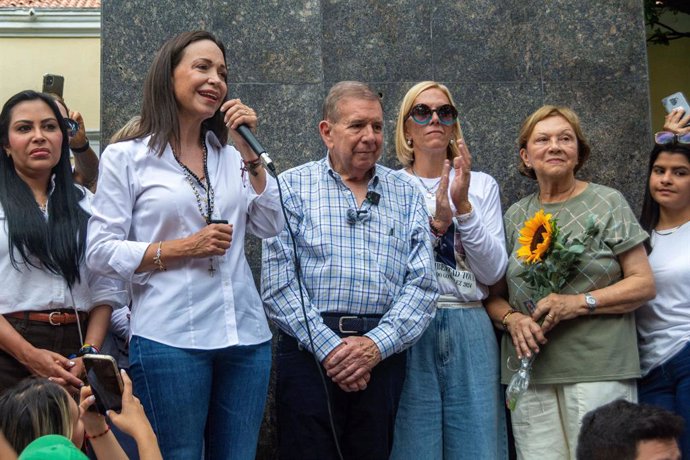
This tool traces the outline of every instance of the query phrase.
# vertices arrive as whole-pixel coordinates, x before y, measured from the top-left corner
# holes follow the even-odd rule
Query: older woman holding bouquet
[[[499,352],[491,322],[482,304],[488,293],[488,288],[502,277],[507,264],[498,185],[492,177],[484,173],[471,171],[471,156],[463,138],[451,94],[446,86],[430,81],[415,84],[403,99],[398,118],[396,134],[396,152],[406,175],[424,195],[429,212],[429,229],[433,243],[437,276],[441,293],[435,318],[418,342],[408,352],[407,372],[397,416],[392,459],[507,459],[506,425],[499,380]]]
[[[623,196],[615,189],[577,179],[576,174],[589,156],[590,150],[575,112],[565,107],[543,106],[525,119],[519,133],[520,160],[519,169],[522,174],[538,182],[539,190],[512,205],[505,214],[504,221],[509,258],[505,279],[492,287],[486,306],[494,323],[507,331],[502,340],[502,381],[507,384],[519,360],[537,354],[532,365],[531,384],[514,409],[512,423],[518,458],[575,458],[576,442],[582,417],[590,410],[616,399],[637,400],[635,379],[640,375],[633,310],[655,295],[654,282],[643,245],[648,236],[640,226]]]

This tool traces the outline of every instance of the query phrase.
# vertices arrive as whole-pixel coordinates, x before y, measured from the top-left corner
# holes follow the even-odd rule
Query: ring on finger
[[[550,313],[549,312],[546,316],[546,318],[550,319],[551,320],[555,319],[554,318],[554,316]]]

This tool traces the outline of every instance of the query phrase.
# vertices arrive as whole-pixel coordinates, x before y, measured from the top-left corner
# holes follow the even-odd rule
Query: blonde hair
[[[70,418],[69,403],[69,394],[59,385],[46,379],[38,378],[30,378],[5,391],[0,399],[0,429],[16,452],[21,452],[31,442],[37,438],[45,435],[54,434],[63,435],[71,440],[73,433],[73,423]]]
[[[526,149],[529,138],[538,123],[548,118],[556,116],[560,116],[566,120],[574,130],[578,143],[578,162],[574,169],[574,174],[581,168],[590,156],[591,150],[588,142],[582,130],[579,118],[573,110],[566,107],[550,105],[544,105],[527,117],[522,123],[517,141],[520,150]],[[527,167],[519,156],[518,170],[521,174],[532,179],[536,180],[536,175],[533,169]]]
[[[130,138],[139,128],[141,116],[137,115],[131,118],[119,129],[110,137],[109,143],[111,144],[119,142],[127,138]]]
[[[414,147],[407,145],[404,128],[405,118],[413,106],[415,100],[421,93],[429,89],[438,89],[444,93],[452,105],[456,106],[449,90],[445,85],[432,81],[424,81],[414,85],[406,94],[403,99],[400,108],[396,124],[395,142],[396,156],[403,167],[407,167],[413,164],[414,160]],[[447,158],[451,160],[460,154],[456,143],[452,143],[448,145],[447,154]],[[457,140],[463,138],[463,134],[458,120],[453,124],[453,139]]]

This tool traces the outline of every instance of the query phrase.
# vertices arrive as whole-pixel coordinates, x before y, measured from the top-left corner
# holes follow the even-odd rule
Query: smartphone
[[[122,395],[124,386],[119,369],[115,360],[112,356],[100,354],[84,354],[83,360],[86,370],[88,384],[89,384],[96,399],[95,405],[98,412],[105,415],[106,411],[111,410],[120,411],[122,407]]]
[[[668,113],[672,112],[676,108],[680,108],[684,110],[684,115],[690,114],[690,106],[687,100],[682,92],[677,92],[663,99],[662,98],[662,103]]]
[[[57,95],[63,98],[64,77],[60,75],[52,74],[43,74],[43,81],[42,92],[47,93],[52,93]]]

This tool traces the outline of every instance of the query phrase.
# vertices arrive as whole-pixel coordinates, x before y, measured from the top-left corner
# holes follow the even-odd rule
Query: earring
[[[449,144],[451,145],[455,144],[455,143],[454,139],[450,139]]]
[[[412,145],[412,140],[408,138],[406,141],[407,145],[411,147]]]

